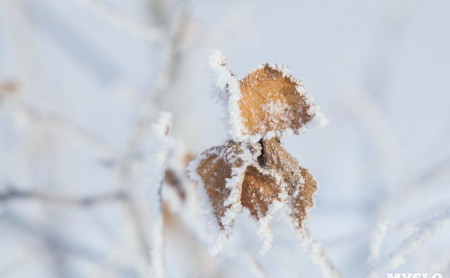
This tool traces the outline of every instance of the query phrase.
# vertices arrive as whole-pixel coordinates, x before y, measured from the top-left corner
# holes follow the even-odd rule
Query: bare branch
[[[82,260],[93,263],[101,268],[107,267],[116,269],[118,271],[122,271],[130,268],[130,266],[123,262],[117,261],[110,261],[112,260],[105,261],[105,256],[103,253],[80,241],[75,240],[44,228],[45,225],[25,216],[25,215],[11,210],[4,214],[2,218],[7,224],[21,232],[31,235],[45,242],[49,241],[53,243],[53,247],[57,249],[58,251]]]
[[[134,19],[127,17],[120,13],[116,11],[107,5],[99,1],[93,0],[80,0],[80,3],[98,15],[126,31],[139,36],[142,38],[147,39],[151,41],[158,41],[162,39],[163,34],[161,30],[156,27],[144,22],[138,21]]]
[[[153,125],[153,131],[154,135],[153,142],[157,149],[153,155],[149,153],[145,162],[145,168],[150,167],[147,171],[152,171],[153,172],[148,182],[148,202],[149,212],[152,222],[151,232],[152,236],[151,257],[151,270],[154,277],[161,278],[165,276],[164,259],[164,248],[163,219],[162,188],[166,170],[169,151],[173,144],[173,140],[168,136],[172,123],[172,115],[169,113],[162,113],[157,123]]]
[[[450,217],[450,207],[446,207],[440,214],[429,219],[423,222],[418,230],[409,237],[405,239],[398,249],[386,257],[381,260],[378,265],[370,269],[366,277],[370,278],[374,277],[379,277],[380,273],[394,269],[398,267],[404,263],[406,257],[417,249],[421,245],[439,230],[449,223]]]
[[[308,255],[313,264],[317,267],[317,269],[323,277],[333,277],[338,278],[342,277],[342,276],[337,269],[333,264],[322,247],[314,238],[309,230],[305,228],[303,233],[301,235],[302,239],[301,244],[303,248]]]
[[[36,192],[24,190],[14,189],[16,188],[11,188],[0,193],[0,202],[6,202],[19,200],[30,199],[38,201],[45,203],[62,205],[79,206],[85,206],[87,207],[95,205],[106,202],[117,201],[124,201],[128,199],[128,197],[125,192],[118,190],[94,196],[79,197],[59,196],[40,192]]]
[[[383,221],[381,220],[377,222],[375,227],[372,231],[369,240],[369,250],[368,263],[372,263],[379,259],[381,252],[381,246],[384,239],[388,230],[389,225],[389,221],[385,220]]]
[[[13,113],[18,113],[18,116],[27,118],[26,120],[37,123],[50,125],[55,128],[54,130],[58,131],[67,136],[68,134],[72,138],[77,140],[86,146],[90,146],[98,152],[104,160],[115,160],[117,156],[116,152],[112,146],[85,128],[60,115],[42,111],[25,102],[10,100],[8,104],[11,105]]]

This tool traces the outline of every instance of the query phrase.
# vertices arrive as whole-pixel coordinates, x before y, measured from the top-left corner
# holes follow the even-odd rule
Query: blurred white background
[[[175,142],[168,155],[168,167],[163,192],[167,208],[164,218],[164,267],[167,277],[322,277],[321,269],[313,264],[296,240],[292,229],[278,218],[273,223],[275,238],[272,248],[262,257],[258,252],[262,244],[256,236],[256,225],[246,212],[238,218],[234,235],[222,253],[215,257],[209,257],[194,187],[185,176],[185,163],[207,148],[224,143],[225,138],[221,107],[215,101],[207,65],[210,52],[219,48],[229,59],[229,66],[239,78],[264,61],[288,65],[293,75],[301,80],[330,122],[328,126],[311,130],[304,135],[285,138],[285,147],[320,181],[315,205],[308,220],[309,230],[342,277],[384,277],[390,272],[440,273],[445,277],[450,276],[450,228],[445,225],[450,219],[450,90],[450,2],[443,0],[318,1],[92,0],[0,0],[0,277],[151,277],[152,217],[148,210],[154,170],[152,158],[159,150],[152,142],[152,126],[161,110],[173,113],[173,125],[170,135]]]

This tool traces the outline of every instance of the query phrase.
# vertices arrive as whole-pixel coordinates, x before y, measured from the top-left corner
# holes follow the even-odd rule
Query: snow
[[[246,137],[242,135],[243,126],[240,109],[238,105],[238,101],[241,95],[239,81],[227,67],[227,60],[219,50],[210,55],[209,65],[210,69],[215,73],[215,86],[220,89],[221,94],[221,98],[225,106],[228,120],[228,132],[233,139],[237,142],[245,141]]]
[[[271,68],[281,72],[283,77],[286,78],[293,78],[290,71],[289,67],[285,65],[273,63],[271,62],[269,63],[263,63],[249,71],[248,72],[247,74],[251,74],[262,69],[267,66]]]
[[[289,107],[288,104],[277,101],[273,101],[262,105],[263,111],[264,111],[279,118],[282,121],[286,122],[293,116],[291,115],[285,115],[286,109],[287,111]],[[277,122],[273,124],[277,125]]]
[[[173,119],[172,113],[165,111],[160,113],[159,114],[157,122],[157,123],[152,125],[152,129],[154,133],[158,138],[160,141],[165,143],[172,142],[172,139],[167,138],[167,135],[171,128]]]
[[[260,254],[263,255],[271,248],[274,236],[270,225],[271,220],[272,220],[277,212],[281,210],[287,206],[287,196],[286,187],[280,183],[282,190],[278,196],[279,200],[276,200],[271,203],[268,210],[267,215],[259,219],[257,233],[263,241],[263,245],[260,251]]]
[[[200,175],[196,171],[199,166],[201,161],[207,157],[207,153],[203,153],[194,160],[190,162],[188,167],[187,172],[191,180],[197,183],[196,190],[197,188],[197,193],[201,201],[202,216],[204,216],[209,230],[213,229],[216,234],[220,234],[217,228],[217,220],[214,218],[212,206],[209,200],[208,194],[207,194],[203,180]],[[222,243],[223,239],[220,240]],[[219,241],[219,239],[216,240]],[[207,231],[210,232],[212,231]]]

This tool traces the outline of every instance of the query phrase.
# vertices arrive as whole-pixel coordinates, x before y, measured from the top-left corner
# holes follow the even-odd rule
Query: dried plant
[[[189,166],[190,177],[204,189],[219,228],[220,233],[211,251],[215,254],[222,249],[226,240],[232,233],[236,216],[244,207],[248,209],[251,216],[259,223],[258,233],[264,241],[263,253],[269,248],[273,237],[269,223],[276,211],[287,208],[297,231],[301,233],[307,214],[307,210],[313,206],[313,195],[317,188],[316,182],[307,169],[300,167],[298,161],[284,149],[280,141],[281,136],[304,133],[309,125],[314,121],[324,122],[319,109],[305,91],[301,81],[293,78],[285,66],[273,64],[264,64],[251,72],[239,81],[227,67],[225,58],[219,54],[211,57],[210,65],[217,75],[217,84],[221,91],[221,97],[225,104],[228,117],[228,132],[231,138],[223,145],[210,148],[197,157]]]

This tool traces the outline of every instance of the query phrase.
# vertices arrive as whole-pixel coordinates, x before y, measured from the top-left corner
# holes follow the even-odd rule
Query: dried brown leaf
[[[315,106],[309,100],[300,81],[285,73],[281,67],[265,64],[264,66],[250,73],[240,81],[240,86],[241,96],[238,102],[244,127],[243,133],[249,135],[257,135],[264,136],[268,133],[274,131],[278,135],[287,130],[291,130],[295,133],[298,134],[306,123],[310,122],[314,116]]]
[[[258,162],[260,166],[272,172],[276,173],[282,177],[282,182],[286,185],[289,194],[292,194],[294,189],[300,184],[302,180],[302,176],[298,162],[296,158],[295,158],[284,149],[281,144],[279,138],[275,137],[275,138],[268,140],[261,140],[260,143],[262,148],[261,150],[261,154],[258,158]]]
[[[264,217],[268,214],[269,210],[269,206],[276,200],[280,201],[279,194],[281,193],[281,189],[280,185],[276,182],[275,178],[270,175],[262,174],[257,168],[253,166],[249,166],[245,174],[245,178],[243,183],[241,200],[243,207],[249,209],[251,215],[257,220]]]
[[[261,146],[261,154],[258,158],[259,165],[264,169],[275,173],[281,176],[281,182],[286,186],[291,205],[292,213],[296,227],[300,229],[302,228],[304,219],[307,217],[307,209],[313,206],[313,195],[317,188],[316,182],[307,169],[300,167],[297,160],[282,147],[279,138],[272,138],[274,139],[260,141]]]
[[[207,195],[212,206],[213,212],[221,229],[225,229],[225,225],[221,222],[227,210],[231,208],[233,204],[240,202],[239,197],[234,203],[226,204],[232,192],[232,188],[227,187],[227,180],[231,179],[233,175],[233,169],[237,169],[244,168],[240,171],[245,171],[244,159],[242,157],[244,152],[237,142],[229,141],[224,145],[210,148],[201,155],[201,159],[198,166],[195,171],[200,177],[204,185]],[[244,177],[243,173],[241,179],[236,181],[237,185],[241,185]]]
[[[306,168],[300,168],[304,181],[289,198],[290,198],[290,204],[294,223],[297,229],[302,229],[303,223],[307,216],[307,210],[314,205],[313,200],[313,195],[317,188],[317,184],[313,177]]]

